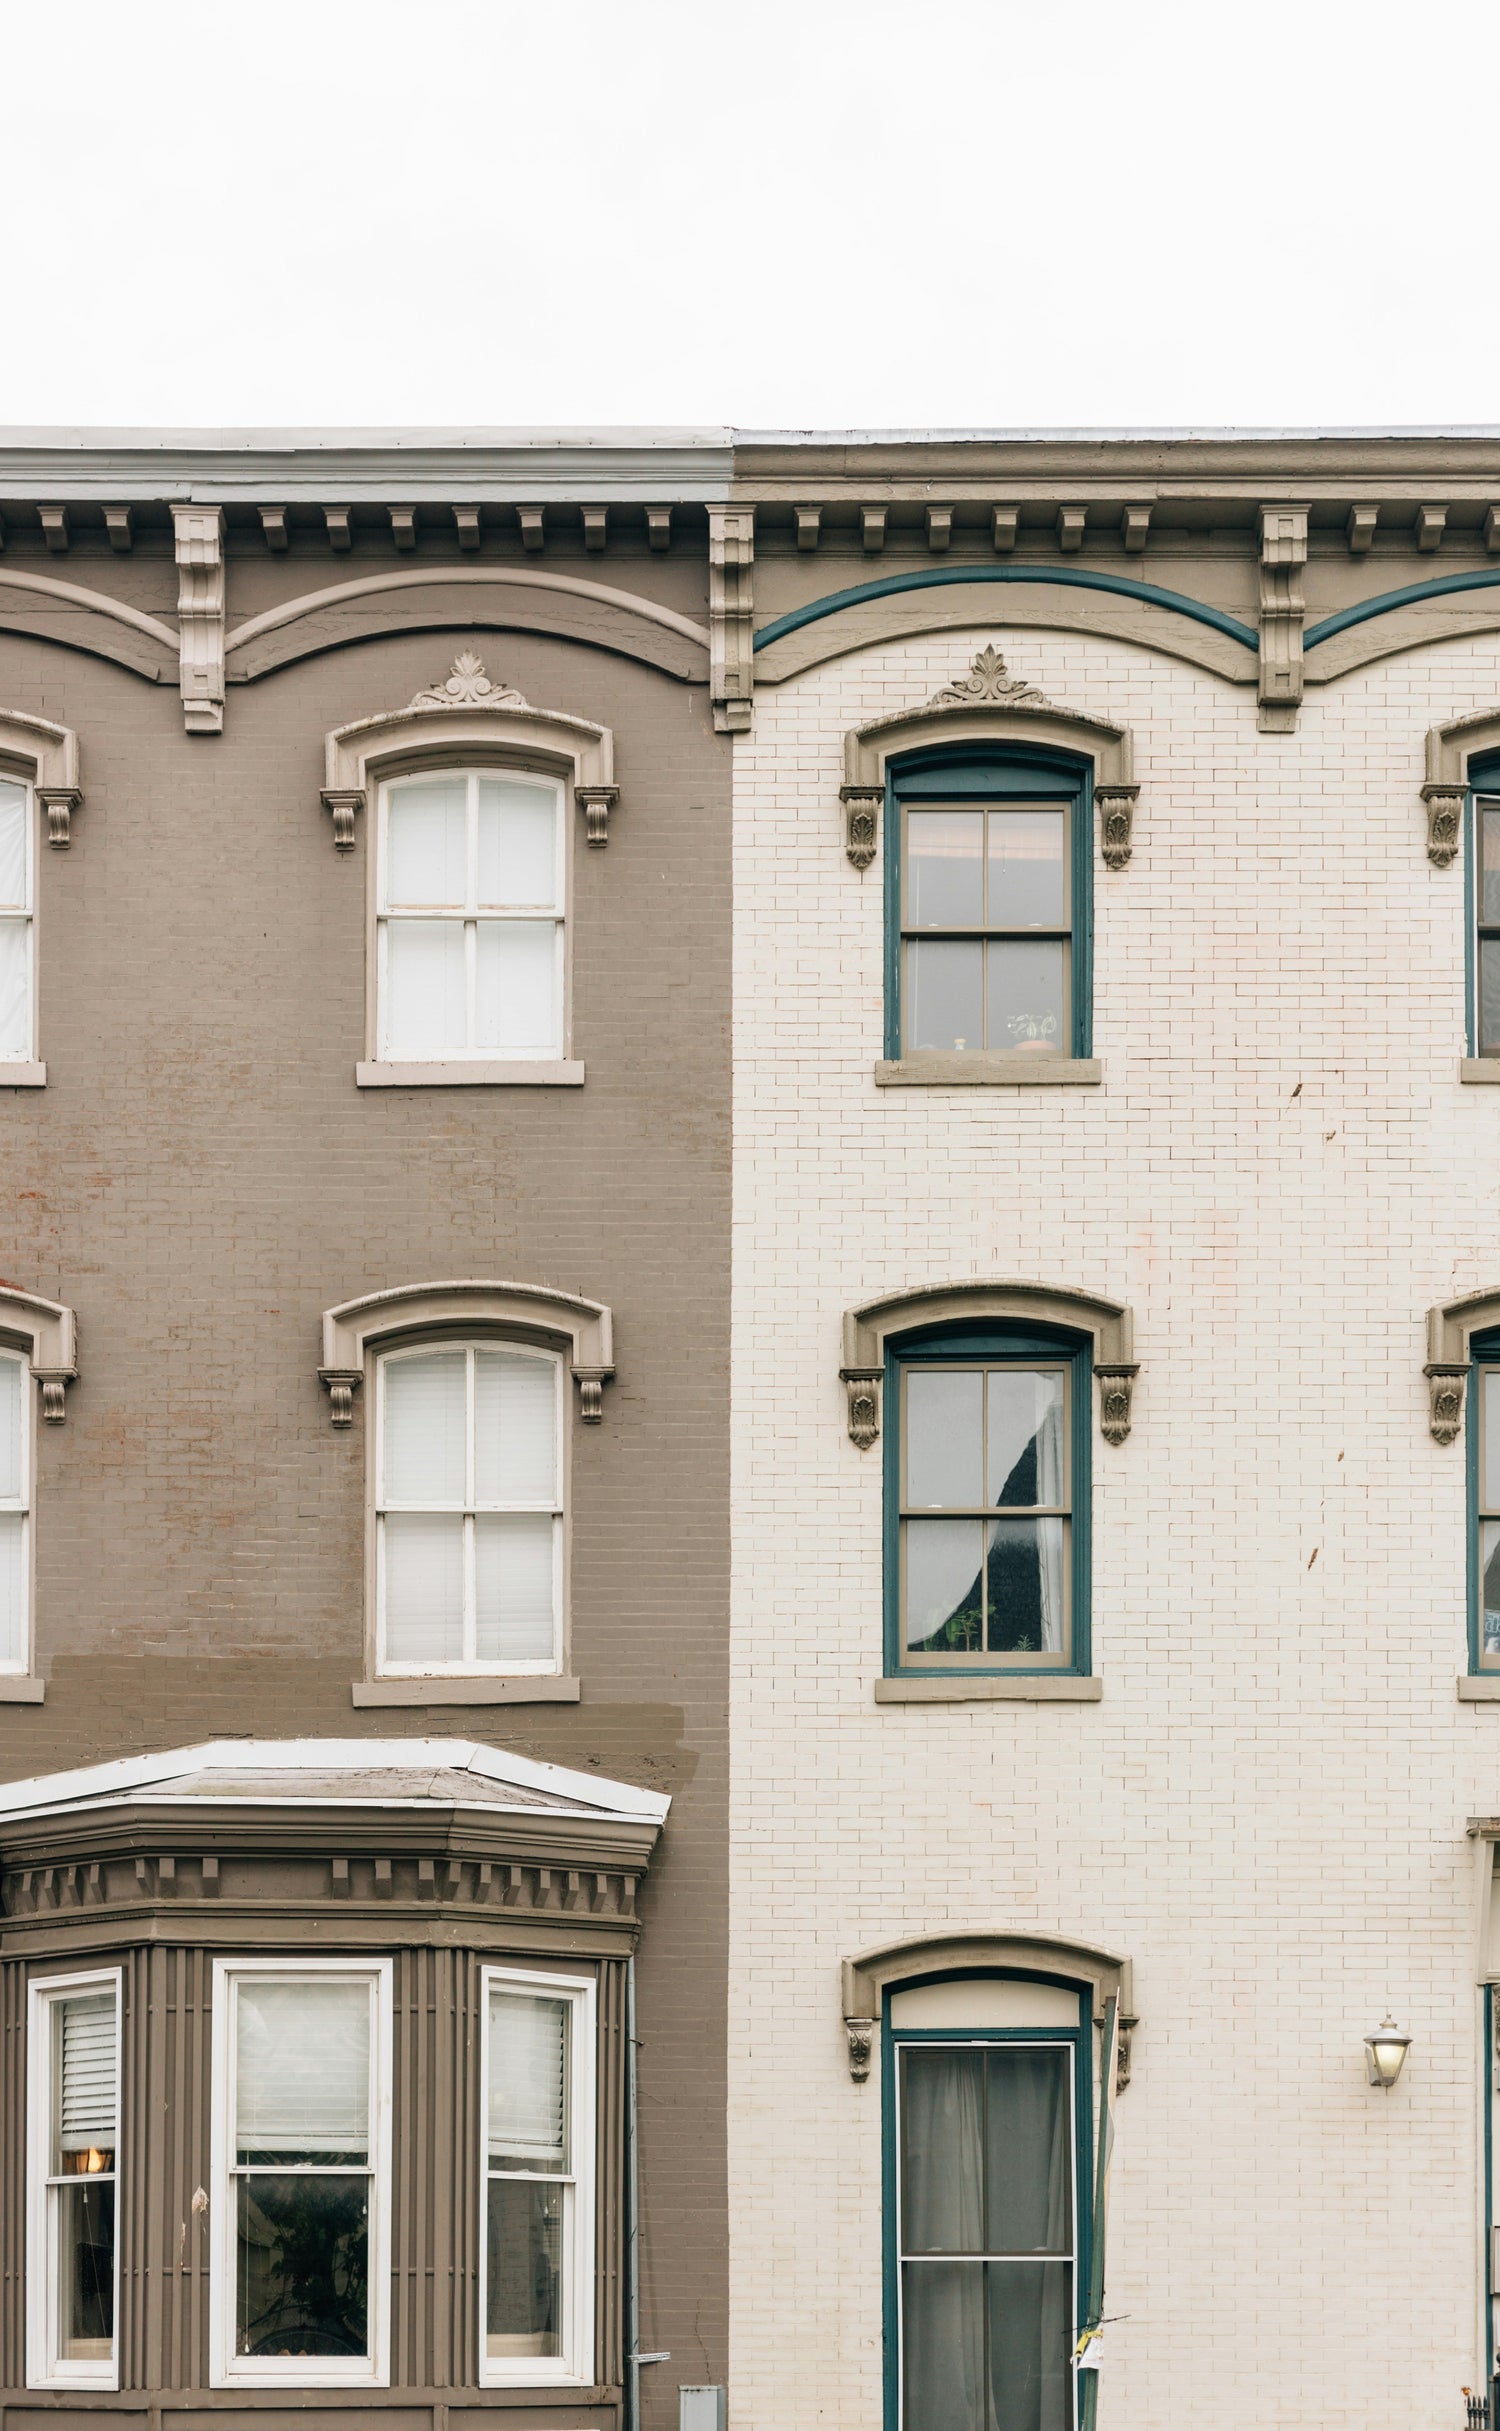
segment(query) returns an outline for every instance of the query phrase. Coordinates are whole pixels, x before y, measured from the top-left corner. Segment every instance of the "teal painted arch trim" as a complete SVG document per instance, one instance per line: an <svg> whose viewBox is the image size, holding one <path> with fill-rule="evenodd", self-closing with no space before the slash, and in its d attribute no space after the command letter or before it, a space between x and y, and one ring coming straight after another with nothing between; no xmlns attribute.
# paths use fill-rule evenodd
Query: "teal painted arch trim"
<svg viewBox="0 0 1500 2431"><path fill-rule="evenodd" d="M1500 568L1476 569L1424 581L1361 601L1304 630L1304 650L1310 649L1348 629L1413 603L1440 596L1500 585Z"/></svg>
<svg viewBox="0 0 1500 2431"><path fill-rule="evenodd" d="M1166 609L1218 630L1254 653L1259 647L1257 630L1199 600L1130 578L1084 568L979 565L931 568L885 577L816 599L760 628L753 637L756 652L790 633L848 608L907 591L974 582L1046 584L1114 593Z"/></svg>

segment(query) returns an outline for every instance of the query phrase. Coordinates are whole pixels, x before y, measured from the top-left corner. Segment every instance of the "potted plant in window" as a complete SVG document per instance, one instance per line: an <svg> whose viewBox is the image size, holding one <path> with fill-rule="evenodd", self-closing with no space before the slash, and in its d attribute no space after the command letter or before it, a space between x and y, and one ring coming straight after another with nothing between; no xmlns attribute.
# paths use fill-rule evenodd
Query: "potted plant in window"
<svg viewBox="0 0 1500 2431"><path fill-rule="evenodd" d="M1055 1051L1058 1028L1057 1018L1054 1014L1021 1012L1010 1017L1007 1025L1015 1047L1024 1051Z"/></svg>

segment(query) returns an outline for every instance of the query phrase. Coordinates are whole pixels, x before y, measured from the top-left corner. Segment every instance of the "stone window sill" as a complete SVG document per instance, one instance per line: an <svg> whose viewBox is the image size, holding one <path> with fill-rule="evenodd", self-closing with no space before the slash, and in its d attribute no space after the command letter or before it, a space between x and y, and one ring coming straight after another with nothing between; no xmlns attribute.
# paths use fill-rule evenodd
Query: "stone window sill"
<svg viewBox="0 0 1500 2431"><path fill-rule="evenodd" d="M886 1677L874 1681L875 1702L897 1704L1019 1701L1088 1703L1102 1701L1103 1685L1101 1678L1059 1673L1048 1674L941 1677Z"/></svg>
<svg viewBox="0 0 1500 2431"><path fill-rule="evenodd" d="M362 1061L356 1065L356 1086L363 1088L543 1086L580 1087L585 1082L585 1065L579 1061L520 1062L490 1061L418 1062L407 1063Z"/></svg>
<svg viewBox="0 0 1500 2431"><path fill-rule="evenodd" d="M44 1062L0 1062L0 1087L13 1088L38 1088L46 1085L48 1071Z"/></svg>
<svg viewBox="0 0 1500 2431"><path fill-rule="evenodd" d="M1462 1084L1469 1085L1500 1085L1500 1057L1464 1058L1459 1063L1459 1077Z"/></svg>
<svg viewBox="0 0 1500 2431"><path fill-rule="evenodd" d="M1030 1086L1055 1087L1099 1086L1103 1080L1102 1063L1096 1059L1078 1059L1004 1051L931 1052L893 1061L881 1061L873 1068L877 1087L951 1086Z"/></svg>
<svg viewBox="0 0 1500 2431"><path fill-rule="evenodd" d="M577 1678L552 1675L502 1677L466 1677L392 1679L352 1683L351 1701L355 1708L384 1707L422 1708L449 1705L508 1705L581 1701L581 1684Z"/></svg>
<svg viewBox="0 0 1500 2431"><path fill-rule="evenodd" d="M1460 1675L1457 1681L1458 1701L1479 1703L1490 1702L1500 1703L1500 1672L1489 1672L1477 1675Z"/></svg>
<svg viewBox="0 0 1500 2431"><path fill-rule="evenodd" d="M45 1696L45 1683L41 1678L12 1675L0 1675L0 1704L10 1703L41 1704Z"/></svg>

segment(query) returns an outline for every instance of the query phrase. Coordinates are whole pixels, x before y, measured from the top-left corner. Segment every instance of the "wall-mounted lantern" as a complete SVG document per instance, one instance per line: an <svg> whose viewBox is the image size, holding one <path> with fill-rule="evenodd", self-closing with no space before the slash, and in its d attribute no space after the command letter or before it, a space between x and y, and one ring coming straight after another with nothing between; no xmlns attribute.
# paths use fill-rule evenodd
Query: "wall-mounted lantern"
<svg viewBox="0 0 1500 2431"><path fill-rule="evenodd" d="M1364 2039L1368 2080L1371 2086L1377 2086L1388 2092L1396 2083L1402 2071L1412 2038L1398 2031L1393 2020L1388 2015L1379 2028Z"/></svg>

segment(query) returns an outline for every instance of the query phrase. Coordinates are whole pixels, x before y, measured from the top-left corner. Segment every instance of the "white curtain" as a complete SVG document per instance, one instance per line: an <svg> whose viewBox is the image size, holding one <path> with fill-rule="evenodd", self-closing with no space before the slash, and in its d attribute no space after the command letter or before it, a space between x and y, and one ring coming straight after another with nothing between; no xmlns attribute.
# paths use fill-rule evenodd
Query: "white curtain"
<svg viewBox="0 0 1500 2431"><path fill-rule="evenodd" d="M116 2062L117 2034L117 1998L113 1990L62 1999L58 2005L58 2144L63 2154L115 2146L117 2125Z"/></svg>
<svg viewBox="0 0 1500 2431"><path fill-rule="evenodd" d="M366 1981L307 1980L300 1982L241 1978L236 2001L237 2143L240 2150L293 2156L318 2153L367 2154L370 2135L370 1987Z"/></svg>
<svg viewBox="0 0 1500 2431"><path fill-rule="evenodd" d="M567 2167L567 2103L570 2003L564 2000L496 1990L491 1992L489 2007L488 2139L491 2164L561 2171Z"/></svg>

